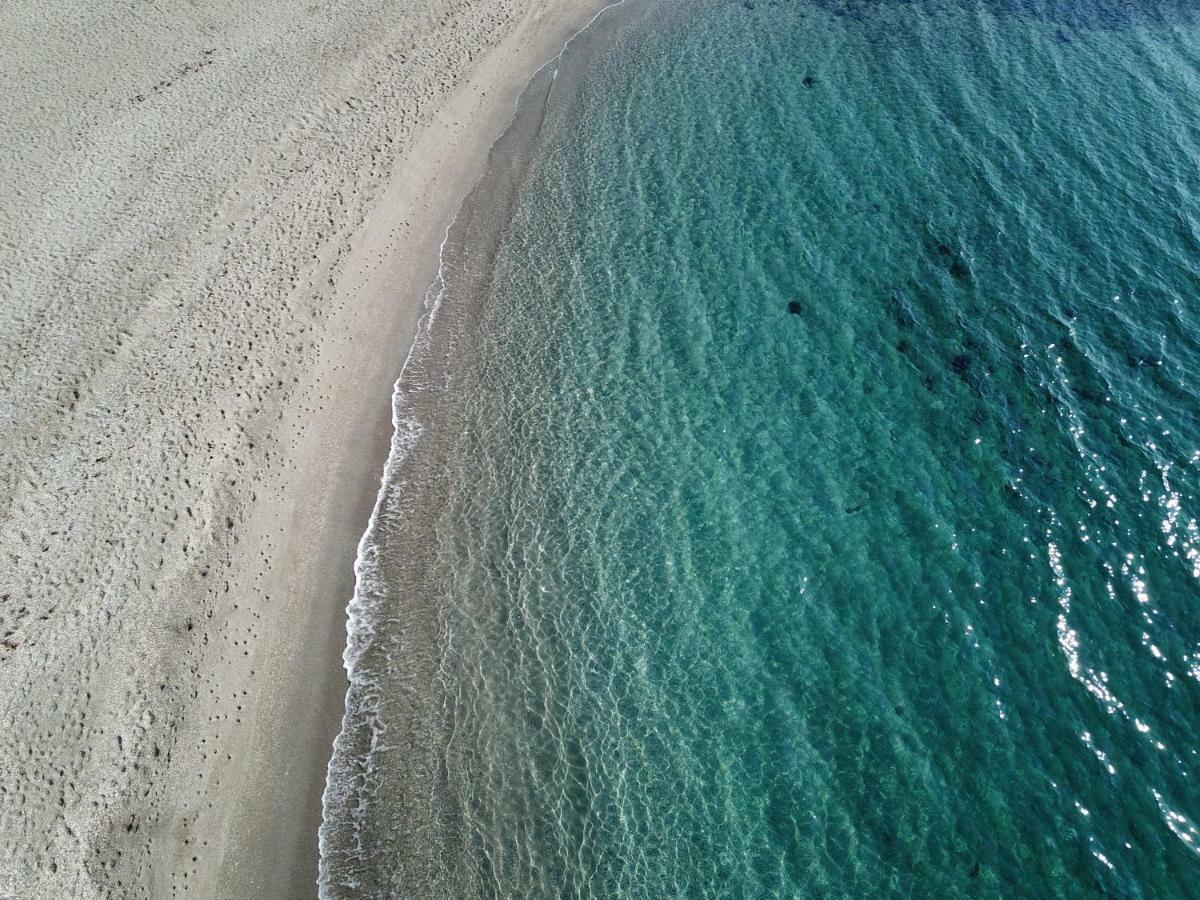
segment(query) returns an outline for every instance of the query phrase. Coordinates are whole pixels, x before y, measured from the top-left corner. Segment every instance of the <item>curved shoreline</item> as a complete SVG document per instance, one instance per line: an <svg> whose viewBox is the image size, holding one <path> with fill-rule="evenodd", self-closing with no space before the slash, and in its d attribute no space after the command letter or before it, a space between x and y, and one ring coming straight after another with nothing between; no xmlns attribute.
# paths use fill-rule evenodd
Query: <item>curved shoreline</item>
<svg viewBox="0 0 1200 900"><path fill-rule="evenodd" d="M435 394L452 379L446 359L433 360L436 319L451 280L457 292L464 286L449 274L466 250L492 257L512 207L552 89L570 46L606 14L627 1L617 0L598 8L588 21L564 39L557 52L531 74L514 100L509 121L487 150L487 163L457 205L438 249L436 274L425 293L423 313L391 397L392 436L375 503L356 552L354 594L346 609L347 643L342 657L349 681L342 727L335 740L324 792L321 834L321 896L335 896L338 888L363 887L362 872L335 872L336 864L359 865L371 857L363 819L377 785L373 761L388 726L377 713L384 700L380 686L361 661L374 644L376 617L387 613L388 578L377 542L384 509L395 518L421 519L436 507L421 496L437 478L400 471L411 454L417 453L430 419L434 407L447 404L420 396L427 391ZM463 290L453 317L471 317L477 310L489 265L467 267L480 275L481 285ZM414 598L391 597L393 613ZM422 732L414 738L406 734L409 744L423 742L424 729L410 729ZM420 595L421 589L405 584L408 595ZM403 855L402 840L396 838L395 854ZM421 618L422 612L405 609L405 614ZM438 449L428 449L424 456L438 456ZM396 552L385 555L398 565Z"/></svg>
<svg viewBox="0 0 1200 900"><path fill-rule="evenodd" d="M12 563L0 610L0 708L12 726L0 746L0 841L0 895L163 897L182 890L206 896L312 896L326 762L343 710L344 603L352 588L351 561L375 496L389 428L383 400L396 377L397 348L410 346L445 227L465 186L473 183L531 73L594 13L600 3L421 0L398 17L391 8L266 6L248 21L240 8L168 6L134 29L123 7L91 6L87 17L12 6L0 15L13 87L0 108L13 127L2 141L12 161L0 174L14 201L0 216L0 266L12 300L0 322L0 405L12 414L0 429L0 549Z"/></svg>

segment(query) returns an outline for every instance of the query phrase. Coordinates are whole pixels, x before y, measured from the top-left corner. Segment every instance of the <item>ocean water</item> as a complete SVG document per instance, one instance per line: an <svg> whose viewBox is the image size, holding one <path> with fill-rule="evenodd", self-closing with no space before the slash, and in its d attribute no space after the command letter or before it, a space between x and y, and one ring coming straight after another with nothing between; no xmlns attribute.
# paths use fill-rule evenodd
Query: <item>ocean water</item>
<svg viewBox="0 0 1200 900"><path fill-rule="evenodd" d="M632 1L598 21L531 90L512 138L450 236L424 331L396 395L398 436L377 513L364 540L347 657L354 683L327 790L321 887L326 896L499 897L1191 897L1200 891L1200 502L1200 21L1193 3L981 0Z"/></svg>

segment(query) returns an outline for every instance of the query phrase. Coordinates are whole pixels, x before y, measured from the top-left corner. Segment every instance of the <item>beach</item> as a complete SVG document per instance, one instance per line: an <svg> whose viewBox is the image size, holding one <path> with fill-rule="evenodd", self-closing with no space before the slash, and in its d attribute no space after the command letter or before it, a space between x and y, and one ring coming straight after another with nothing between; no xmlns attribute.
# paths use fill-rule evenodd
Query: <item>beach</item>
<svg viewBox="0 0 1200 900"><path fill-rule="evenodd" d="M1057 3L661 0L615 4L456 0L255 5L19 3L0 10L0 835L0 900L42 898L885 896L1186 897L1200 862L1194 738L1200 727L1200 419L1200 231L1193 98L1200 83L1200 12L1174 1Z"/></svg>
<svg viewBox="0 0 1200 900"><path fill-rule="evenodd" d="M8 5L0 15L4 83L0 228L0 548L5 560L0 616L0 897L313 896L322 790L347 684L341 662L356 547L374 504L391 431L390 393L415 332L446 229L509 119L525 82L602 4L571 3L445 3L242 7L168 4L135 13L123 7Z"/></svg>

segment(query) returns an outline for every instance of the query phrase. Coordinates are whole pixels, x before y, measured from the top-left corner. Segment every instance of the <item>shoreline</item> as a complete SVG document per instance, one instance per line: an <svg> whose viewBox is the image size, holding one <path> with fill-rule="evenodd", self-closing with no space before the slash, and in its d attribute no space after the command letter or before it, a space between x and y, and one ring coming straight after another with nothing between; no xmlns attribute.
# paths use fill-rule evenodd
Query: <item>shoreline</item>
<svg viewBox="0 0 1200 900"><path fill-rule="evenodd" d="M456 454L461 433L462 379L481 334L477 325L490 293L495 256L519 197L548 115L557 119L579 88L579 79L615 31L630 27L634 13L601 17L625 3L604 3L522 87L506 126L487 151L487 165L458 206L439 249L437 275L429 289L424 317L393 396L394 437L370 522L359 546L346 661L351 678L344 721L330 764L322 829L322 889L389 895L403 886L419 895L467 897L479 892L444 773L446 698L436 692L442 596L432 562L435 540L429 529L443 509L449 487L447 464ZM565 56L579 38L583 45L572 58Z"/></svg>
<svg viewBox="0 0 1200 900"><path fill-rule="evenodd" d="M181 65L119 115L89 111L94 147L84 159L63 150L64 167L102 172L93 197L48 169L40 183L71 200L73 214L17 239L18 208L0 223L9 234L11 283L28 291L28 314L0 330L0 365L16 377L1 400L29 426L1 434L11 465L3 474L4 543L21 607L0 604L0 624L15 625L0 660L8 679L0 704L14 728L0 748L5 791L22 799L0 810L0 895L161 896L185 890L204 896L312 896L326 767L344 707L345 604L352 594L354 553L374 503L391 433L390 396L437 268L437 248L530 79L606 3L573 2L518 11L501 3L412 10L401 23L354 18L341 45L284 18L277 46L242 51L207 21L198 63ZM241 91L259 96L261 132L225 117L212 138L192 138L177 166L204 175L162 196L146 188L136 154L170 153L164 114L186 131ZM124 253L128 262L88 281L62 265L64 242L86 261ZM30 392L65 362L70 380L47 412L33 409ZM317 75L295 88L289 74L308 51L322 61ZM72 99L95 87L86 70L63 96L64 121L77 114ZM133 75L118 66L111 73L113 97L133 96ZM131 230L160 227L163 237L128 254ZM162 34L164 55L192 25L183 16ZM68 327L47 341L34 328L57 315ZM149 73L162 68L151 44L137 60ZM47 781L66 785L26 801L25 790ZM72 573L82 573L65 609L57 601ZM262 84L250 76L251 52L264 53ZM158 136L163 148L138 146L125 132ZM105 469L79 482L82 455ZM32 547L57 551L49 575ZM274 109L275 76L293 105ZM28 114L47 134L63 126ZM122 305L82 304L97 293ZM52 48L34 62L58 67ZM133 198L114 210L113 191ZM152 170L160 180L175 161ZM42 197L26 192L30 211Z"/></svg>
<svg viewBox="0 0 1200 900"><path fill-rule="evenodd" d="M293 819L295 834L278 834L279 842L251 849L248 860L267 877L262 879L222 878L222 889L241 896L248 890L266 897L274 880L272 861L300 846L306 862L286 896L299 895L316 881L318 837L330 755L343 720L348 683L343 665L348 625L346 601L354 595L354 563L364 531L379 501L381 478L395 427L392 412L393 392L426 310L426 296L438 275L441 246L461 207L485 170L489 154L513 120L518 100L539 71L554 60L565 44L611 3L607 0L576 0L530 17L477 66L395 169L399 173L375 207L378 220L364 223L361 256L380 260L354 291L388 305L390 296L411 298L389 314L403 320L391 338L380 338L379 324L360 314L360 330L350 338L356 354L366 345L368 356L394 353L395 364L377 369L374 388L367 392L374 420L361 437L370 436L373 453L358 461L353 460L360 438L345 438L342 449L322 448L310 472L326 471L326 465L340 465L347 492L333 487L335 508L323 520L336 534L318 541L322 556L313 568L328 573L330 594L337 597L327 625L317 626L331 637L322 654L332 658L333 668L324 667L328 684L320 693L321 720L311 741L313 757L303 763L317 789L305 791L305 815ZM426 221L389 246L375 247L382 235L396 230L407 213L418 211ZM257 810L245 830L252 833L262 829L262 820L278 823L280 818ZM292 701L300 708L291 721L303 720L304 695ZM290 739L277 751L282 759L295 749ZM357 385L360 378L347 366L345 379ZM244 869L245 861L235 859L234 869Z"/></svg>

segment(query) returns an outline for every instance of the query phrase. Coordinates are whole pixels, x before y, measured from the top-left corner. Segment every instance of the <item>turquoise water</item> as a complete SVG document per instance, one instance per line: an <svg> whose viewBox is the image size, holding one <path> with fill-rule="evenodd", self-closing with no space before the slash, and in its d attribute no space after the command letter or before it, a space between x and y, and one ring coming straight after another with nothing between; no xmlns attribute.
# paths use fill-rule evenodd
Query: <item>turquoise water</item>
<svg viewBox="0 0 1200 900"><path fill-rule="evenodd" d="M380 741L359 792L357 851L327 861L329 894L534 897L1197 896L1200 811L1200 530L1198 526L1200 323L1200 21L1184 3L754 2L665 4L594 49L574 88L555 93L496 259L485 306L452 369L462 411L436 443L443 478L420 583L434 585L435 676L413 683L402 644L374 674ZM433 739L388 716L388 696L408 690L432 693ZM376 616L371 634L413 631L404 603L407 560L393 559L394 606ZM425 752L431 786L403 795L387 775ZM398 835L418 833L421 863Z"/></svg>

